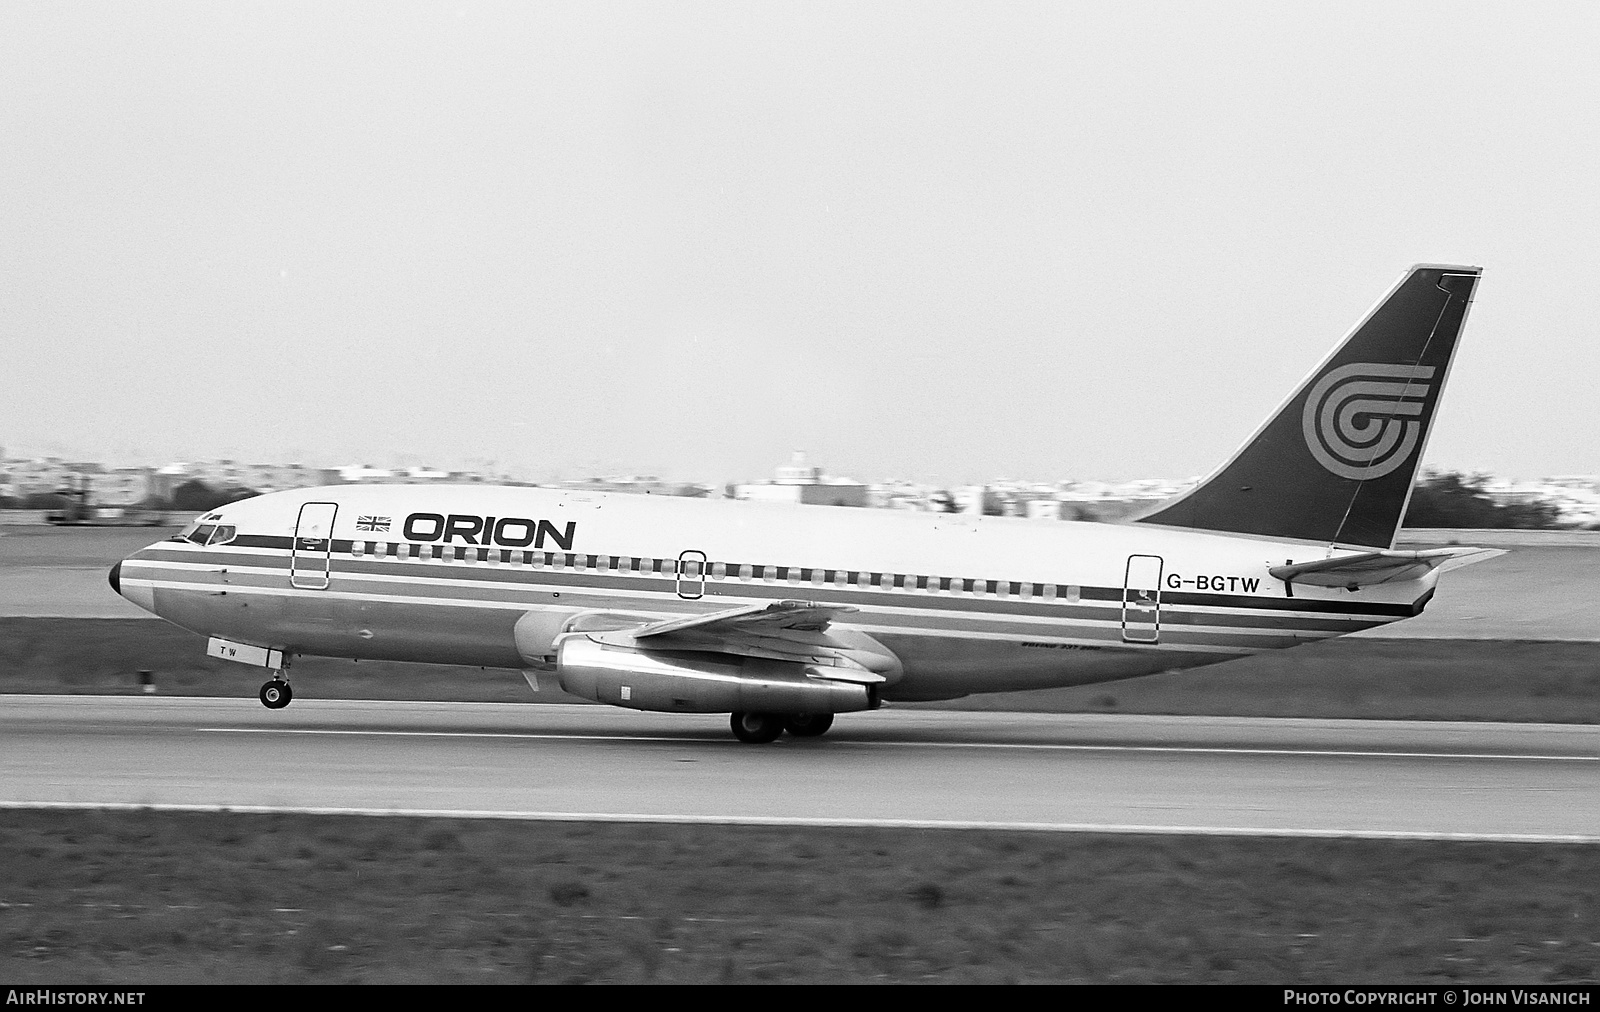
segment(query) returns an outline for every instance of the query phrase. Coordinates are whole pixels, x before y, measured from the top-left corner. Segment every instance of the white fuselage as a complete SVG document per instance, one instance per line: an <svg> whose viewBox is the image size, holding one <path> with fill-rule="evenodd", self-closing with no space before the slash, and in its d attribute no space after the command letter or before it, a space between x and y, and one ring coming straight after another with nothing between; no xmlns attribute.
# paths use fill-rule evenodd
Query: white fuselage
<svg viewBox="0 0 1600 1012"><path fill-rule="evenodd" d="M274 493L222 507L203 522L234 529L226 545L167 540L138 552L120 565L121 593L158 615L198 633L296 654L523 668L537 666L514 634L518 621L532 612L600 612L662 618L786 600L852 607L832 626L867 634L894 654L904 670L882 693L885 699L926 699L1101 681L1205 664L1352 632L1417 614L1431 592L1436 575L1354 591L1312 586L1287 588L1267 568L1352 553L1306 542L1200 533L1150 525L1070 523L909 512L601 494L513 486L345 486Z"/></svg>

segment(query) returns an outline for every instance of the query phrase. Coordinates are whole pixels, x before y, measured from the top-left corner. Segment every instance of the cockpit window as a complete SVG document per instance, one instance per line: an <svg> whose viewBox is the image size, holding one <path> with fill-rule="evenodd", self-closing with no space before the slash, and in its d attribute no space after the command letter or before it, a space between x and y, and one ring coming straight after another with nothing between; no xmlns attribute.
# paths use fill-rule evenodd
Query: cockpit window
<svg viewBox="0 0 1600 1012"><path fill-rule="evenodd" d="M190 542L201 546L226 544L236 537L236 526L204 523L197 519L169 540Z"/></svg>

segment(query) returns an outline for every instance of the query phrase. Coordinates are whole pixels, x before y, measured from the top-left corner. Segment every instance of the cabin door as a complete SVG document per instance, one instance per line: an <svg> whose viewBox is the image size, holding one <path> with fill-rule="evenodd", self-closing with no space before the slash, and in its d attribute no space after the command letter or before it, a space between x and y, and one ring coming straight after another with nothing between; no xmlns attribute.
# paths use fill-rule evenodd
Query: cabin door
<svg viewBox="0 0 1600 1012"><path fill-rule="evenodd" d="M293 541L291 563L291 586L304 589L324 589L328 586L333 527L338 506L332 503L306 503L300 509Z"/></svg>
<svg viewBox="0 0 1600 1012"><path fill-rule="evenodd" d="M1163 563L1162 557L1147 555L1130 555L1127 560L1122 610L1122 634L1124 642L1155 643L1159 641L1160 629L1160 592Z"/></svg>

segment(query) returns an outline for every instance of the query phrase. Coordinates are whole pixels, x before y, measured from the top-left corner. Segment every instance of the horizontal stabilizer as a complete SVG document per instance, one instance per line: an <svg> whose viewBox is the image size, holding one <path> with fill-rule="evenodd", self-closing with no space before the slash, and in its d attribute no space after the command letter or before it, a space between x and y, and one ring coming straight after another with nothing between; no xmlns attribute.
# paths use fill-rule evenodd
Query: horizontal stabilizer
<svg viewBox="0 0 1600 1012"><path fill-rule="evenodd" d="M1353 591L1364 587L1420 579L1436 569L1442 572L1479 562L1504 554L1504 550L1459 547L1413 551L1384 550L1271 567L1269 573L1292 588L1294 583L1316 586L1345 588Z"/></svg>

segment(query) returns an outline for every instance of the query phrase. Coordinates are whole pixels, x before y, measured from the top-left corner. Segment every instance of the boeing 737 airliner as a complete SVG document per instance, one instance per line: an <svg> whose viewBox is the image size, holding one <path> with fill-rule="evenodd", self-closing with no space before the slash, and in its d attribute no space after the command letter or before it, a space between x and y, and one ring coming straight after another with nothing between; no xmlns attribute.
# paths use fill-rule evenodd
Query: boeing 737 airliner
<svg viewBox="0 0 1600 1012"><path fill-rule="evenodd" d="M825 733L836 714L872 709L884 702L1085 684L1191 667L1337 636L1420 614L1441 572L1497 553L1467 548L1397 551L1392 548L1481 269L1420 264L1411 268L1232 458L1198 486L1128 523L1101 524L666 498L491 486L339 486L269 494L227 505L114 566L111 587L142 608L209 639L208 653L269 670L259 698L270 708L290 703L289 661L299 655L426 662L521 669L531 685L638 710L731 713L733 733L748 743Z"/></svg>

